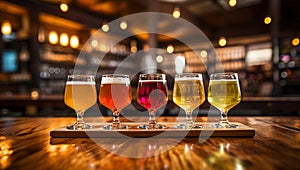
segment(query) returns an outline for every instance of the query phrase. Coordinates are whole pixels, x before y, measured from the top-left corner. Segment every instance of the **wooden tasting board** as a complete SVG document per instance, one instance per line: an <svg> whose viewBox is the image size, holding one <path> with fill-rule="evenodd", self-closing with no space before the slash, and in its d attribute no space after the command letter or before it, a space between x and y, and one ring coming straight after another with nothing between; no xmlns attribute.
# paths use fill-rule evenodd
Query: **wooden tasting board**
<svg viewBox="0 0 300 170"><path fill-rule="evenodd" d="M138 124L134 123L123 123L122 126L127 126L131 127L127 129L109 130L103 129L103 126L108 123L92 123L93 127L92 129L78 130L69 130L63 127L50 131L50 136L53 138L103 138L124 137L145 138L149 137L168 138L181 138L183 137L188 138L211 137L252 137L256 134L254 129L241 123L231 122L239 125L239 128L213 128L211 123L199 124L204 126L203 128L187 129L179 129L171 128L175 126L175 123L160 123L167 127L164 129L140 129L136 128Z"/></svg>

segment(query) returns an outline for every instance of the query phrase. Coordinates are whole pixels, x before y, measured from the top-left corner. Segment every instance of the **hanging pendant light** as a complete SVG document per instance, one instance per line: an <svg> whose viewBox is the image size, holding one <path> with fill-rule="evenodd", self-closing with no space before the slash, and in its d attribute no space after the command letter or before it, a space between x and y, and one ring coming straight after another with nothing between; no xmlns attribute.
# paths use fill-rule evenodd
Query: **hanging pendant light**
<svg viewBox="0 0 300 170"><path fill-rule="evenodd" d="M62 33L60 36L60 45L64 46L68 46L69 42L69 37L67 33Z"/></svg>
<svg viewBox="0 0 300 170"><path fill-rule="evenodd" d="M223 47L227 45L227 39L224 37L220 37L218 43L221 47Z"/></svg>
<svg viewBox="0 0 300 170"><path fill-rule="evenodd" d="M170 43L167 47L167 52L169 53L173 53L174 51L174 46L171 44Z"/></svg>
<svg viewBox="0 0 300 170"><path fill-rule="evenodd" d="M79 39L77 35L72 35L70 38L70 45L71 47L76 49L77 48L79 47Z"/></svg>
<svg viewBox="0 0 300 170"><path fill-rule="evenodd" d="M101 28L104 32L108 32L110 28L109 28L108 24L103 24Z"/></svg>
<svg viewBox="0 0 300 170"><path fill-rule="evenodd" d="M7 35L11 34L12 30L12 27L10 22L8 21L4 21L1 25L1 31L3 35Z"/></svg>
<svg viewBox="0 0 300 170"><path fill-rule="evenodd" d="M58 42L58 35L56 31L50 31L48 36L48 40L50 44L57 44Z"/></svg>
<svg viewBox="0 0 300 170"><path fill-rule="evenodd" d="M180 11L181 10L177 7L175 7L172 14L174 18L179 18L181 14Z"/></svg>
<svg viewBox="0 0 300 170"><path fill-rule="evenodd" d="M67 12L69 8L67 4L65 3L61 3L60 6L60 10L63 12Z"/></svg>

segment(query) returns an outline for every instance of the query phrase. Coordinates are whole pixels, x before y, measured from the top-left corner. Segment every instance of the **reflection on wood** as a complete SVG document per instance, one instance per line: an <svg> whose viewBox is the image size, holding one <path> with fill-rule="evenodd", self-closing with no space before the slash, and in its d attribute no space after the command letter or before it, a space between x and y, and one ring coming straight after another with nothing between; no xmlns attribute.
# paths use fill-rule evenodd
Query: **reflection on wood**
<svg viewBox="0 0 300 170"><path fill-rule="evenodd" d="M0 169L121 169L227 169L297 169L299 164L300 144L300 134L298 129L285 127L288 123L292 127L299 125L299 117L293 117L289 118L283 117L278 118L268 117L231 117L232 121L240 122L255 129L256 135L252 138L240 138L236 137L200 139L196 138L187 138L177 141L173 138L160 138L162 139L144 138L99 138L95 139L83 138L50 138L49 132L54 129L73 123L75 118L0 118ZM159 121L167 120L165 118L160 118ZM169 120L175 119L173 118L166 118ZM201 120L206 119L200 117Z"/></svg>

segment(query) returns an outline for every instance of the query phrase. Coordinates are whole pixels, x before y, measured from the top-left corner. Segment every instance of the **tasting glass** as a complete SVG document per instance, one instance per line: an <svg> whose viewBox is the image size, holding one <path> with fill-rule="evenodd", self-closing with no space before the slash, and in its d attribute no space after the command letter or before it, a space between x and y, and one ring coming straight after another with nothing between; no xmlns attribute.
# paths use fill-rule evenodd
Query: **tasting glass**
<svg viewBox="0 0 300 170"><path fill-rule="evenodd" d="M101 83L100 87L99 100L100 103L111 110L113 115L113 120L111 124L109 125L105 125L103 128L108 130L113 129L120 129L125 128L127 127L121 125L119 117L121 110L131 103L132 97L131 89L130 84L130 80L129 75L119 74L104 74L106 75L102 75Z"/></svg>
<svg viewBox="0 0 300 170"><path fill-rule="evenodd" d="M97 94L95 84L95 80L94 76L88 75L68 75L64 94L64 101L66 105L75 110L75 111L77 115L77 120L75 124L67 127L69 129L75 129L73 130L82 129L87 129L92 128L92 126L84 123L83 117L85 112L85 111L95 104L97 99Z"/></svg>
<svg viewBox="0 0 300 170"><path fill-rule="evenodd" d="M208 90L208 99L209 103L218 109L221 113L221 119L219 123L213 125L214 127L218 128L225 127L232 128L236 128L239 126L238 125L230 123L228 120L228 111L238 104L241 100L241 93L239 83L238 74L236 73L215 73L210 75L210 78Z"/></svg>
<svg viewBox="0 0 300 170"><path fill-rule="evenodd" d="M143 129L161 129L166 127L163 125L157 124L156 119L156 111L167 103L168 99L167 90L168 92L166 76L167 75L163 74L155 73L157 74L140 74L139 78L137 94L137 102L142 106L148 110L149 114L148 122L147 124L139 125L138 128Z"/></svg>
<svg viewBox="0 0 300 170"><path fill-rule="evenodd" d="M194 109L195 109L205 101L205 94L203 82L202 74L194 73L183 73L181 74L176 74L175 77L173 92L173 102L179 106L185 111L186 115L186 121L184 124L180 124L175 126L177 128L185 129L198 128L203 127L199 125L195 125L193 120L192 119L192 113Z"/></svg>

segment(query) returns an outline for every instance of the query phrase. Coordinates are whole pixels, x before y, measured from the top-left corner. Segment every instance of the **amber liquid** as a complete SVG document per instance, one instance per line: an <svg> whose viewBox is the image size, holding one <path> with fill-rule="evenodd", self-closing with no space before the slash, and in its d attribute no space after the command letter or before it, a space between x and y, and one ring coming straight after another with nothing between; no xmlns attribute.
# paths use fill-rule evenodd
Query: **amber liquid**
<svg viewBox="0 0 300 170"><path fill-rule="evenodd" d="M113 111L113 110L118 109L122 109L131 103L132 98L131 87L130 89L130 84L121 83L112 83L110 84L101 84L100 88L99 101L101 104Z"/></svg>
<svg viewBox="0 0 300 170"><path fill-rule="evenodd" d="M76 111L80 111L83 112L89 108L96 103L97 96L96 92L95 83L91 83L79 82L78 83L74 82L67 82L65 89L64 97L64 101L66 105L70 107Z"/></svg>
<svg viewBox="0 0 300 170"><path fill-rule="evenodd" d="M241 101L241 94L239 84L240 83L236 80L210 80L209 86L208 89L208 100L210 104L223 111L227 112Z"/></svg>
<svg viewBox="0 0 300 170"><path fill-rule="evenodd" d="M176 104L185 110L189 110L190 111L194 110L197 106L201 105L205 100L205 95L203 83L199 80L193 79L189 80L176 80L174 85L173 94L173 100L175 104Z"/></svg>

